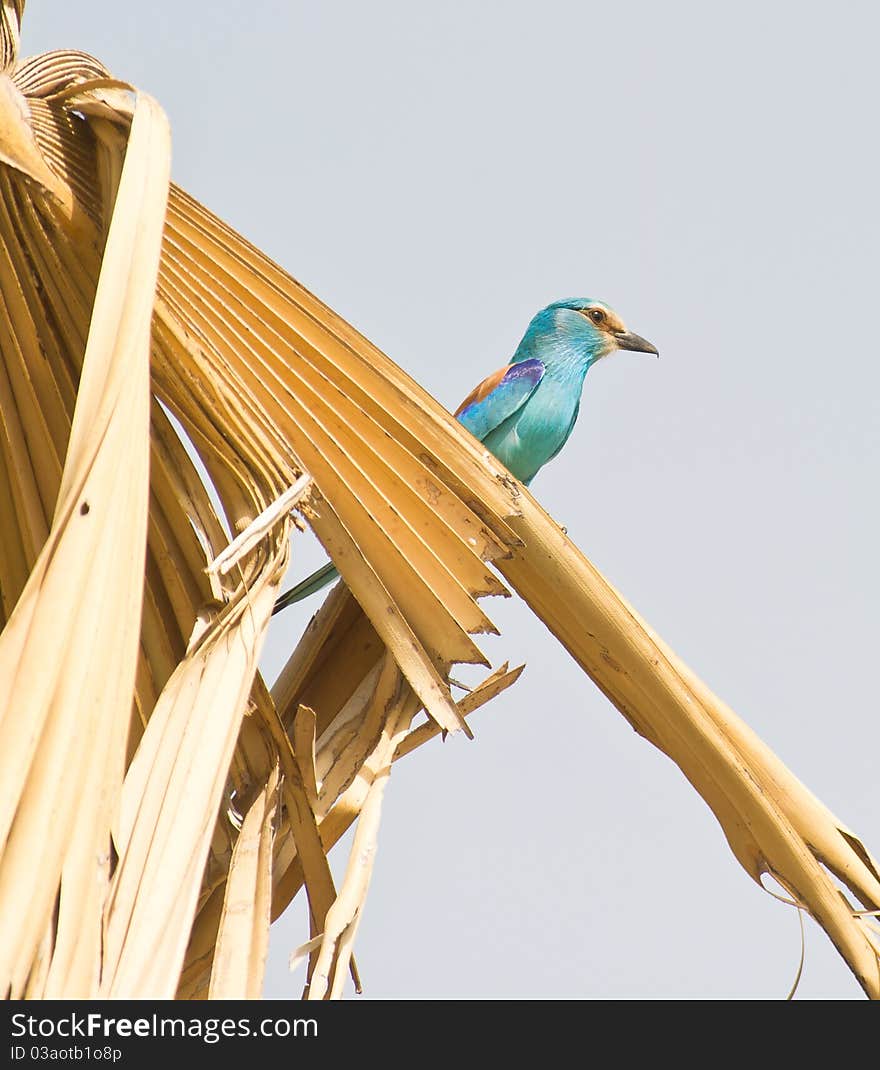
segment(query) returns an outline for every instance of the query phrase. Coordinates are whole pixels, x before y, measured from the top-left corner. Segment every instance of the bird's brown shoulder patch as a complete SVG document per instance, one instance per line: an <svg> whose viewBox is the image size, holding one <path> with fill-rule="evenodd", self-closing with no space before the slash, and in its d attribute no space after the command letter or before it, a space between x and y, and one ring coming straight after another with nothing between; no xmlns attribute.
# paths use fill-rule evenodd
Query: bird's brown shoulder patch
<svg viewBox="0 0 880 1070"><path fill-rule="evenodd" d="M508 364L490 375L474 388L468 396L464 399L453 415L458 416L469 406L485 399L502 381L512 365Z"/></svg>

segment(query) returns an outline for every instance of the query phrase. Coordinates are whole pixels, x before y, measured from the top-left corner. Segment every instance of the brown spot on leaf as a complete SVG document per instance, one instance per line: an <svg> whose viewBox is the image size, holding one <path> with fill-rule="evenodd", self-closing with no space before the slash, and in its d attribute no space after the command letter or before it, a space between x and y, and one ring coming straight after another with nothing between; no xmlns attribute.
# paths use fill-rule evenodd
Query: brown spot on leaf
<svg viewBox="0 0 880 1070"><path fill-rule="evenodd" d="M620 665L607 650L602 650L601 655L602 659L610 668L616 672L622 673L623 669Z"/></svg>

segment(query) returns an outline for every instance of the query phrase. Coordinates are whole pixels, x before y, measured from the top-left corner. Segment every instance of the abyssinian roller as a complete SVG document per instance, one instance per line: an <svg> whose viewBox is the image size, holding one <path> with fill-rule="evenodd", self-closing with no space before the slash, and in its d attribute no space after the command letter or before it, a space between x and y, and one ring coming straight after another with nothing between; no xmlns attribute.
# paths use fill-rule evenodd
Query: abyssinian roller
<svg viewBox="0 0 880 1070"><path fill-rule="evenodd" d="M557 301L534 315L510 363L488 376L469 394L454 413L459 422L480 441L523 483L528 486L543 466L557 456L569 438L577 420L585 377L594 363L620 349L657 355L655 346L642 337L629 331L616 312L603 302L586 297ZM339 575L334 564L330 562L278 598L273 613L316 593Z"/></svg>

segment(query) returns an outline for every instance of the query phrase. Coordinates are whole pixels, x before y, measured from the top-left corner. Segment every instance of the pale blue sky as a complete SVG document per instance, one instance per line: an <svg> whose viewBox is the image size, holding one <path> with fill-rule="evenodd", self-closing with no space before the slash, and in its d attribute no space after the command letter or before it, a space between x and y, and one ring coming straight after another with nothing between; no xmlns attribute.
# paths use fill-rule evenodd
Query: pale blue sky
<svg viewBox="0 0 880 1070"><path fill-rule="evenodd" d="M532 313L552 299L575 295L601 297L661 350L661 360L623 353L590 372L576 432L560 457L534 480L533 492L659 633L876 852L880 849L876 699L880 421L877 308L876 6L866 3L741 3L729 8L687 2L404 3L211 1L122 5L114 0L28 0L23 52L81 47L160 100L172 120L174 177L319 294L453 409L478 379L508 360ZM503 634L485 645L494 661L528 662L520 684L475 717L476 740L433 744L395 768L387 794L375 874L356 951L368 996L784 997L798 966L797 916L755 887L735 861L712 814L671 762L636 736L522 602L494 600L486 605ZM809 923L801 997L853 997L860 991L822 932ZM267 996L298 995L303 977L286 973L286 953L307 936L303 911L295 907L273 929ZM264 664L270 680L319 600L274 621ZM317 548L300 539L292 571L302 575L322 559Z"/></svg>

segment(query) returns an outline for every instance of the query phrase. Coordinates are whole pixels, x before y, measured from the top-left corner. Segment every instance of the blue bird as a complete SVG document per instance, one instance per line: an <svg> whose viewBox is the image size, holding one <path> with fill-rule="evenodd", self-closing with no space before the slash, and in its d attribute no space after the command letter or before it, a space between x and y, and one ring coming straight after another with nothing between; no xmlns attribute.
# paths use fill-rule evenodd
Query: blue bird
<svg viewBox="0 0 880 1070"><path fill-rule="evenodd" d="M454 412L459 422L479 440L523 483L528 486L539 470L558 454L570 436L577 419L584 381L592 364L619 349L659 355L657 349L645 339L629 331L621 319L607 304L597 300L578 298L555 302L538 312L532 319L510 363L483 380ZM276 600L273 613L316 592L339 575L331 561Z"/></svg>

